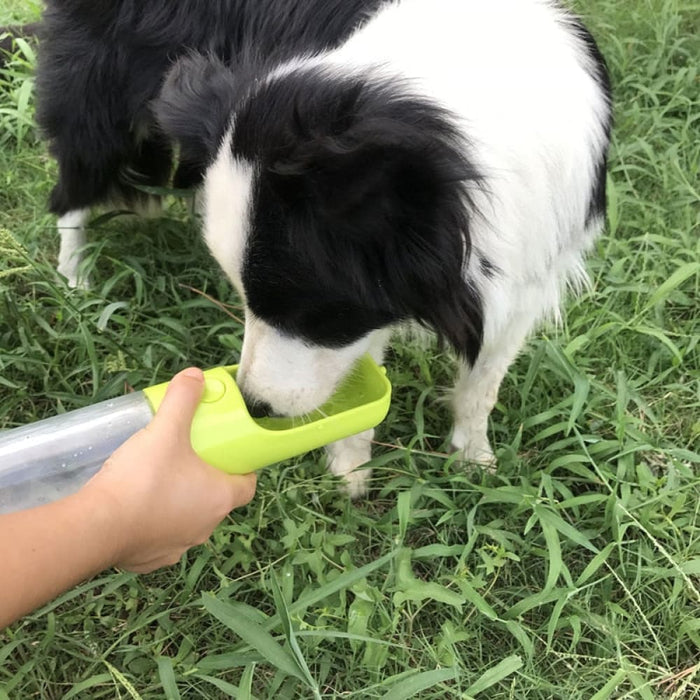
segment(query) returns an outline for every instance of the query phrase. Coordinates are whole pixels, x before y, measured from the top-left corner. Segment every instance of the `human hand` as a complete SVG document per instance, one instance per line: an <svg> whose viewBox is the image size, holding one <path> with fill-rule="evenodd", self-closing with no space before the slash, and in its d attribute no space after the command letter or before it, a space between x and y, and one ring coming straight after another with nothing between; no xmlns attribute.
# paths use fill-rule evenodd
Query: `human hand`
<svg viewBox="0 0 700 700"><path fill-rule="evenodd" d="M193 415L203 392L204 380L201 370L189 368L174 376L153 421L114 452L101 469L79 492L80 497L99 500L101 507L106 508L114 525L114 565L139 573L149 572L159 567L176 563L188 548L206 541L216 526L232 509L248 503L255 493L256 474L228 475L207 464L197 456L190 444L190 428Z"/></svg>

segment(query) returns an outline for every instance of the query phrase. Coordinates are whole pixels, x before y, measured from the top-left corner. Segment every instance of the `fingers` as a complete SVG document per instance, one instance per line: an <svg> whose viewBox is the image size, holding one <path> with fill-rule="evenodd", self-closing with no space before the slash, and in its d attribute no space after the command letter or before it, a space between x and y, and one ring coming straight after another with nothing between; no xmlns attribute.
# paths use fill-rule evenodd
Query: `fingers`
<svg viewBox="0 0 700 700"><path fill-rule="evenodd" d="M255 494L255 487L257 483L257 478L254 471L250 474L222 474L222 488L226 490L227 508L229 513L235 508L239 508L250 502Z"/></svg>
<svg viewBox="0 0 700 700"><path fill-rule="evenodd" d="M215 482L209 482L211 486L217 485L210 500L202 503L201 516L197 522L197 534L189 533L177 543L173 540L165 547L148 551L140 557L129 557L117 563L121 568L137 573L147 573L161 567L176 564L184 552L191 547L205 542L219 523L232 510L246 504L254 497L256 485L256 473L241 475L229 475L211 468Z"/></svg>
<svg viewBox="0 0 700 700"><path fill-rule="evenodd" d="M255 494L257 479L255 472L241 475L235 475L229 474L216 470L212 466L212 475L217 479L216 490L216 500L219 505L212 505L212 512L218 511L219 518L223 518L232 510L247 504L251 501Z"/></svg>
<svg viewBox="0 0 700 700"><path fill-rule="evenodd" d="M166 427L175 434L183 434L188 436L193 416L202 396L204 385L204 375L200 369L192 367L184 370L173 377L167 389L166 393L153 421L153 425L159 429Z"/></svg>
<svg viewBox="0 0 700 700"><path fill-rule="evenodd" d="M255 495L257 480L256 472L243 475L229 476L229 485L231 496L231 509L237 508L250 502Z"/></svg>
<svg viewBox="0 0 700 700"><path fill-rule="evenodd" d="M117 564L118 567L127 571L138 574L147 574L164 567L172 566L178 563L186 550L184 549L180 552L174 552L158 556L154 558L141 561L129 561Z"/></svg>

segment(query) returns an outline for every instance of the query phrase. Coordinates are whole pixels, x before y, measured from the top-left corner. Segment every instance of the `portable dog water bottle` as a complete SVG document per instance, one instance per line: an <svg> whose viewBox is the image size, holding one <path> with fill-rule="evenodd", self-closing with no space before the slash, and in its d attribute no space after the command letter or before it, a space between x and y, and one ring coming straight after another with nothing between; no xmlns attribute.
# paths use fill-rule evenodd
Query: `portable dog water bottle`
<svg viewBox="0 0 700 700"><path fill-rule="evenodd" d="M385 418L389 406L391 387L383 368L377 366L369 356L362 357L329 401L313 413L297 418L251 418L235 380L237 366L219 367L205 371L205 390L192 422L191 439L194 450L208 463L228 473L246 473L319 447L375 426ZM47 503L74 492L92 476L117 447L150 422L165 394L168 382L130 394L0 433L0 514Z"/></svg>

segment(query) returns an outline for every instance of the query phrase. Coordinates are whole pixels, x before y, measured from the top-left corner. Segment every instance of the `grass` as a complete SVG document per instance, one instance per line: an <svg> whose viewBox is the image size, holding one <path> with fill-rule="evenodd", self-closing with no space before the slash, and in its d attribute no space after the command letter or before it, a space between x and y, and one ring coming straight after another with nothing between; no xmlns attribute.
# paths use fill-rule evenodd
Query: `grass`
<svg viewBox="0 0 700 700"><path fill-rule="evenodd" d="M208 544L190 552L176 567L145 576L106 571L0 634L0 698L467 698L572 700L700 698L700 462L698 165L700 161L697 4L678 0L641 0L636 3L582 0L577 5L587 18L611 66L616 92L616 128L611 162L609 228L591 258L592 291L569 303L564 326L539 333L509 372L490 425L500 464L497 476L467 473L446 454L449 414L439 398L452 379L452 364L438 349L398 344L387 362L396 391L389 417L379 430L371 498L354 506L346 501L317 453L261 472L257 497L219 527ZM207 254L184 203L173 201L162 219L147 222L105 217L94 222L87 265L95 287L85 294L69 293L53 272L58 242L43 206L55 172L31 125L31 48L26 46L5 74L0 92L0 402L0 427L7 428L162 380L189 362L209 367L236 358L242 333L236 299ZM0 9L0 21L22 17L27 5L16 1Z"/></svg>

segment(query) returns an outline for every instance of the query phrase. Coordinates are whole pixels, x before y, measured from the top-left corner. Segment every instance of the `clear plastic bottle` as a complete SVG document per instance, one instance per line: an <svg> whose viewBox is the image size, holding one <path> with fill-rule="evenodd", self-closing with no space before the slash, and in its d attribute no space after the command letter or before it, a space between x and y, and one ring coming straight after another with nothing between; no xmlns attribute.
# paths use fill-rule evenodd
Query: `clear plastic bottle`
<svg viewBox="0 0 700 700"><path fill-rule="evenodd" d="M149 403L142 391L129 394L0 433L0 514L19 510L47 503L75 492L97 471L116 448L149 423L153 416Z"/></svg>

